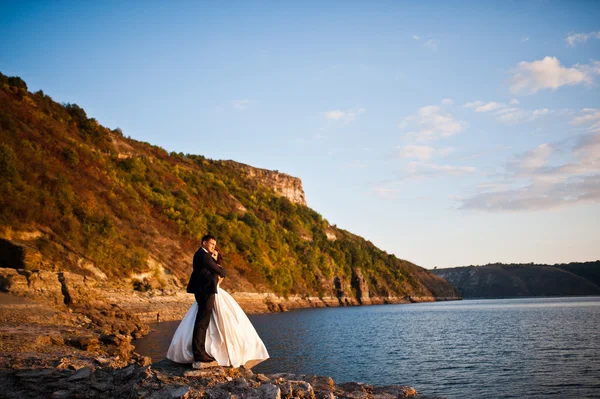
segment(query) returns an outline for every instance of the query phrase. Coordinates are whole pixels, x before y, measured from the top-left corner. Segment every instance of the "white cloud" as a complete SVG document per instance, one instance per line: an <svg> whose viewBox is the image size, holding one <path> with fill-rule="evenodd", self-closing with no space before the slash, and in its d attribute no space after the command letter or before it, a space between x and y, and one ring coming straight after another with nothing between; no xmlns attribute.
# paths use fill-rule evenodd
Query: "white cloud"
<svg viewBox="0 0 600 399"><path fill-rule="evenodd" d="M502 192L486 192L473 197L462 200L461 209L469 209L492 212L505 211L540 210L575 204L581 202L593 201L594 202L600 201L600 174L589 178L567 182L560 185L552 186L548 189L533 185Z"/></svg>
<svg viewBox="0 0 600 399"><path fill-rule="evenodd" d="M487 112L499 109L506 107L506 104L502 103L494 102L489 102L485 103L481 101L474 101L476 102L466 103L463 107L470 108L474 108L476 112L480 113L481 112Z"/></svg>
<svg viewBox="0 0 600 399"><path fill-rule="evenodd" d="M502 211L538 210L570 205L585 202L600 202L600 132L580 137L577 143L568 152L573 161L556 166L551 165L550 161L553 153L557 150L556 146L548 143L543 144L524 154L515 157L507 166L507 175L499 182L490 182L485 186L479 186L476 193L469 197L462 198L460 208L495 212Z"/></svg>
<svg viewBox="0 0 600 399"><path fill-rule="evenodd" d="M497 120L504 123L509 124L515 124L529 122L544 116L551 114L553 111L546 108L541 109L529 110L524 110L513 107L498 110L495 114Z"/></svg>
<svg viewBox="0 0 600 399"><path fill-rule="evenodd" d="M588 130L592 132L600 133L600 109L592 109L586 108L588 109L583 109L580 113L580 115L575 117L571 122L572 124L577 125L589 125Z"/></svg>
<svg viewBox="0 0 600 399"><path fill-rule="evenodd" d="M444 98L441 102L442 105L451 105L455 102L452 99L448 98Z"/></svg>
<svg viewBox="0 0 600 399"><path fill-rule="evenodd" d="M324 113L324 117L329 120L338 121L343 122L341 123L347 124L353 122L358 116L367 110L364 108L359 108L357 109L351 109L344 111L340 110L336 110L328 111Z"/></svg>
<svg viewBox="0 0 600 399"><path fill-rule="evenodd" d="M456 135L466 128L467 123L462 121L457 120L449 113L444 114L440 112L440 107L435 105L421 107L416 114L405 118L400 122L398 126L403 129L409 126L413 128L407 135L421 141L430 140Z"/></svg>
<svg viewBox="0 0 600 399"><path fill-rule="evenodd" d="M598 32L580 33L570 33L565 39L569 46L573 47L575 46L577 42L585 42L590 39L600 39L600 31L596 31Z"/></svg>
<svg viewBox="0 0 600 399"><path fill-rule="evenodd" d="M397 148L398 152L398 156L402 158L415 158L421 160L430 160L436 152L435 148L429 146L408 145Z"/></svg>
<svg viewBox="0 0 600 399"><path fill-rule="evenodd" d="M233 104L234 109L239 110L237 111L242 111L247 109L249 105L249 100L245 99L241 99L243 100L237 100L233 101L232 106Z"/></svg>
<svg viewBox="0 0 600 399"><path fill-rule="evenodd" d="M483 105L484 103L484 102L479 100L477 101L469 102L464 104L463 106L466 108L475 108Z"/></svg>
<svg viewBox="0 0 600 399"><path fill-rule="evenodd" d="M420 37L418 35L414 34L412 36L413 39L418 41L419 39L420 41Z"/></svg>
<svg viewBox="0 0 600 399"><path fill-rule="evenodd" d="M546 143L540 145L536 148L516 158L512 163L513 167L517 170L526 171L534 171L539 169L545 165L550 157L554 151L554 147Z"/></svg>
<svg viewBox="0 0 600 399"><path fill-rule="evenodd" d="M506 107L505 103L489 102L488 103L475 109L476 112L486 112L495 110Z"/></svg>
<svg viewBox="0 0 600 399"><path fill-rule="evenodd" d="M557 58L548 56L543 59L530 62L520 62L512 71L512 76L510 90L515 94L532 94L543 89L552 89L554 90L566 85L591 84L593 80L593 75L600 73L600 65L597 61L589 65L575 65L570 68L563 67Z"/></svg>
<svg viewBox="0 0 600 399"><path fill-rule="evenodd" d="M443 164L432 163L412 161L407 164L406 168L403 169L403 176L409 178L417 179L430 178L442 176L462 176L472 174L477 172L476 168L469 166L458 166Z"/></svg>
<svg viewBox="0 0 600 399"><path fill-rule="evenodd" d="M521 40L522 43L529 41L531 39L528 37L522 37Z"/></svg>
<svg viewBox="0 0 600 399"><path fill-rule="evenodd" d="M509 146L501 145L492 148L482 149L474 152L468 153L457 159L462 160L468 160L475 159L492 156L497 153L506 151L512 148Z"/></svg>
<svg viewBox="0 0 600 399"><path fill-rule="evenodd" d="M328 119L334 120L338 120L344 117L345 113L342 111L338 110L335 110L331 111L325 112L325 117Z"/></svg>
<svg viewBox="0 0 600 399"><path fill-rule="evenodd" d="M426 42L425 42L424 46L434 51L437 51L438 47L437 40L433 39L430 39Z"/></svg>
<svg viewBox="0 0 600 399"><path fill-rule="evenodd" d="M440 157L444 157L448 155L453 152L454 152L455 149L452 147L446 147L438 150L437 151Z"/></svg>
<svg viewBox="0 0 600 399"><path fill-rule="evenodd" d="M534 120L547 115L551 113L552 111L551 112L548 108L544 108L542 109L536 109L532 111L531 111L529 120Z"/></svg>
<svg viewBox="0 0 600 399"><path fill-rule="evenodd" d="M574 153L579 160L580 160L582 164L591 166L600 170L600 132L595 134L584 136L574 148Z"/></svg>
<svg viewBox="0 0 600 399"><path fill-rule="evenodd" d="M525 110L515 107L520 102L516 99L511 99L509 103L510 107L506 103L492 101L486 102L478 100L476 101L465 103L462 107L473 109L475 112L482 113L494 111L497 120L507 124L513 124L529 122L552 113L555 112L547 108L529 110Z"/></svg>

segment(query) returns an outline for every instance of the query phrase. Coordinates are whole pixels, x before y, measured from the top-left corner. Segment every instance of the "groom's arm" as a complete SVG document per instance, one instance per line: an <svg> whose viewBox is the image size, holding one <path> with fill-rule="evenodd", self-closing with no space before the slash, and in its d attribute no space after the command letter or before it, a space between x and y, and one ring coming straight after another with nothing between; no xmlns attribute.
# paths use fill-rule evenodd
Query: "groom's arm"
<svg viewBox="0 0 600 399"><path fill-rule="evenodd" d="M206 268L214 273L215 273L222 277L226 277L226 272L224 268L217 264L210 254L206 253L205 254L203 258L203 263Z"/></svg>

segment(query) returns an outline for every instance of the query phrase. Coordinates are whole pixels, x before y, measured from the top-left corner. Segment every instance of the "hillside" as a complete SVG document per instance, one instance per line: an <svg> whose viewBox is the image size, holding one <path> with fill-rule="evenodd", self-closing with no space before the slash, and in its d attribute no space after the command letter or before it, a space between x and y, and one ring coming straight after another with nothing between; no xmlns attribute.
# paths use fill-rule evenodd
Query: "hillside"
<svg viewBox="0 0 600 399"><path fill-rule="evenodd" d="M149 291L182 291L189 277L192 256L202 236L209 232L217 237L228 273L223 287L232 292L273 293L279 296L333 297L341 303L381 303L400 298L454 298L458 293L445 280L410 262L386 253L361 237L331 225L319 214L307 206L300 179L277 172L259 169L232 161L211 160L200 155L170 153L159 147L124 136L120 129L107 129L75 104L58 104L41 91L29 93L25 81L0 75L0 268L59 271L66 271L126 290Z"/></svg>
<svg viewBox="0 0 600 399"><path fill-rule="evenodd" d="M600 295L600 261L551 265L521 264L493 264L482 266L475 266L459 267L433 270L433 273L446 279L458 289L464 298L502 298L536 296Z"/></svg>

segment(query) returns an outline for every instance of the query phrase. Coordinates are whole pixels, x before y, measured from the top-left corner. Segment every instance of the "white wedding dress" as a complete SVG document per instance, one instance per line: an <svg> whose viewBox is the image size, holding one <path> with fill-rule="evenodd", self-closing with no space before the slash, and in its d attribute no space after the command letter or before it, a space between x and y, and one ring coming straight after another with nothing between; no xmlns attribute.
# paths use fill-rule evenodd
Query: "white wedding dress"
<svg viewBox="0 0 600 399"><path fill-rule="evenodd" d="M217 360L218 366L227 366L238 367L243 366L248 369L269 358L267 350L247 316L234 299L224 289L218 288L218 292L215 296L215 303L207 333L205 343L206 352ZM174 335L167 353L167 358L177 363L193 363L192 342L194 324L199 306L194 302L179 325Z"/></svg>

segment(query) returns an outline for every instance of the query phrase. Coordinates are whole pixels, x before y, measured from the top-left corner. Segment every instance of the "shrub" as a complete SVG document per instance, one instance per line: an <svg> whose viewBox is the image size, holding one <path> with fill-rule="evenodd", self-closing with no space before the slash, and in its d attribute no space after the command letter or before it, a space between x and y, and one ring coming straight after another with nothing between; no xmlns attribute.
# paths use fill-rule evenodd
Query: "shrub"
<svg viewBox="0 0 600 399"><path fill-rule="evenodd" d="M244 215L241 220L249 226L249 227L254 228L258 227L261 223L261 222L253 213L248 211Z"/></svg>
<svg viewBox="0 0 600 399"><path fill-rule="evenodd" d="M68 147L63 150L63 154L68 165L72 167L78 166L79 162L79 157L76 151Z"/></svg>
<svg viewBox="0 0 600 399"><path fill-rule="evenodd" d="M4 178L8 180L12 180L18 175L17 162L17 158L15 153L11 147L3 143L0 143L0 177Z"/></svg>

